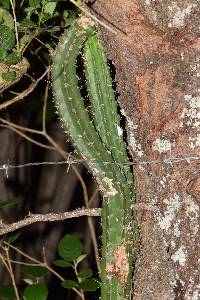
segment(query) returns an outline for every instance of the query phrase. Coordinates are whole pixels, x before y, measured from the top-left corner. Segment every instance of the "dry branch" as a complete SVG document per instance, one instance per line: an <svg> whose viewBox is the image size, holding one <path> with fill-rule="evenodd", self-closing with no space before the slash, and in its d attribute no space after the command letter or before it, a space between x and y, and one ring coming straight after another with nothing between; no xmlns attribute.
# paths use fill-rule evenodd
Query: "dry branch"
<svg viewBox="0 0 200 300"><path fill-rule="evenodd" d="M40 81L44 78L49 71L49 68L47 68L45 72L35 81L32 82L28 88L18 95L12 99L7 101L6 102L1 104L0 106L0 110L3 109L4 109L14 103L24 98L32 92Z"/></svg>
<svg viewBox="0 0 200 300"><path fill-rule="evenodd" d="M59 221L67 219L72 218L83 216L100 216L101 210L100 208L86 209L88 208L80 208L82 209L78 209L68 212L59 213L39 214L33 214L29 213L27 217L22 220L9 224L5 224L1 223L0 227L0 236L10 232L12 232L18 229L29 225L38 222L50 222Z"/></svg>

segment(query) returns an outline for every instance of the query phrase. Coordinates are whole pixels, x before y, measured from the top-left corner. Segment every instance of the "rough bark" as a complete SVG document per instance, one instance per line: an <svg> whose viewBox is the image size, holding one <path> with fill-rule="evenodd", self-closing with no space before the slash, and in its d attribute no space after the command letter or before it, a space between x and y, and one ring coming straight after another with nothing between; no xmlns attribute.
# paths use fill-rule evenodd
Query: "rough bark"
<svg viewBox="0 0 200 300"><path fill-rule="evenodd" d="M116 67L117 73L117 87L120 94L119 100L122 114L126 116L129 148L130 153L134 160L140 161L165 159L169 157L184 157L199 156L200 150L200 93L199 85L200 81L199 60L200 40L199 36L200 24L200 4L199 0L176 1L170 0L163 1L143 0L138 1L134 0L97 0L92 5L91 10L99 18L124 32L116 34L101 28L102 36L109 55ZM199 161L182 161L178 163L168 163L164 162L157 164L138 165L134 168L135 182L137 193L137 202L155 206L156 212L145 210L138 216L141 230L140 253L136 265L134 280L134 294L133 299L143 300L154 299L188 299L195 300L200 299L200 277L199 273L200 263L199 255L200 247L199 221L200 217L200 174Z"/></svg>

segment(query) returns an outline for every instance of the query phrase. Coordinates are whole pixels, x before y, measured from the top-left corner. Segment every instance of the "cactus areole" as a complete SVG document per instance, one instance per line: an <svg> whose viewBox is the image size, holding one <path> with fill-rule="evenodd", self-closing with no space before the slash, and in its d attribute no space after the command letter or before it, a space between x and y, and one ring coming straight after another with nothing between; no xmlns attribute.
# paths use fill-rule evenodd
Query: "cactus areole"
<svg viewBox="0 0 200 300"><path fill-rule="evenodd" d="M88 161L88 167L97 180L103 197L102 218L102 248L101 271L101 300L120 300L131 299L132 289L132 283L133 264L136 256L137 248L138 230L135 214L133 210L134 193L133 188L133 179L128 164L119 164L119 162L127 163L128 159L121 132L119 132L120 124L120 120L117 110L117 104L112 87L112 83L105 53L94 28L94 24L89 18L82 16L74 22L61 38L53 58L52 75L52 83L56 106L62 123L65 130L71 141L81 156ZM83 54L84 68L86 79L86 84L90 103L89 107L90 111L86 110L78 85L78 81L76 71L76 61L81 49ZM100 163L105 160L111 164ZM92 163L95 159L96 163Z"/></svg>

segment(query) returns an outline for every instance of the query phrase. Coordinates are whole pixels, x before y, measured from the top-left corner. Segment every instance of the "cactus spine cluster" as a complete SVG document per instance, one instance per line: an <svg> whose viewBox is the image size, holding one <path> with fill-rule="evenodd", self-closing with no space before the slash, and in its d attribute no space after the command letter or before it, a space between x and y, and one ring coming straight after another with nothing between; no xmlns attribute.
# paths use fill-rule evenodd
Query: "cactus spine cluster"
<svg viewBox="0 0 200 300"><path fill-rule="evenodd" d="M101 300L127 300L131 298L131 291L132 267L136 252L136 242L138 233L138 229L132 207L134 196L132 186L132 176L128 164L119 164L116 162L128 162L126 150L120 130L120 121L117 111L117 105L112 87L112 82L110 76L105 53L92 24L91 20L85 17L81 17L73 23L69 29L64 33L57 47L53 62L52 72L53 84L52 84L57 108L64 127L72 142L82 157L88 161L89 168L95 177L98 183L103 196L102 219L102 224L103 232L102 236L101 287ZM85 70L87 88L90 102L90 107L86 109L78 85L78 80L76 72L76 59L83 47L84 72ZM107 165L101 162L108 161Z"/></svg>

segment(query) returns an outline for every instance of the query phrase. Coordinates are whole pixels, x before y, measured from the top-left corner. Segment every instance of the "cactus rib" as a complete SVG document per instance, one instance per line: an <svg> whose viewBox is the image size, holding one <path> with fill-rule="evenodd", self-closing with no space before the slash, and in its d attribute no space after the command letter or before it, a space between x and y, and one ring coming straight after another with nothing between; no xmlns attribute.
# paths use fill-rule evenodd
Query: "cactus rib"
<svg viewBox="0 0 200 300"><path fill-rule="evenodd" d="M101 300L128 300L131 296L131 287L132 267L135 251L133 245L133 241L137 236L137 228L133 219L132 203L133 201L133 191L131 186L132 176L129 167L116 164L115 161L127 162L128 160L122 137L118 134L119 118L117 114L117 106L112 88L112 83L109 74L106 56L97 36L94 33L90 20L85 17L81 17L71 25L71 26L64 34L60 41L53 59L52 75L56 106L65 129L68 133L73 143L84 159L99 161L94 164L91 162L88 163L90 169L96 178L100 187L103 197L102 220L103 233L102 236L102 252L101 275L102 284L101 291ZM84 49L84 61L87 84L87 88L91 104L92 118L85 108L78 86L78 82L76 72L76 60L82 46ZM112 164L102 164L101 161L107 161Z"/></svg>
<svg viewBox="0 0 200 300"><path fill-rule="evenodd" d="M87 79L87 84L92 106L96 128L99 133L101 138L103 142L111 153L112 157L116 161L128 162L127 155L123 141L122 136L120 125L120 120L119 116L117 112L117 103L115 100L115 96L114 92L112 88L112 83L109 72L106 55L97 35L93 35L88 38L85 43L84 48L84 53L85 71ZM127 176L130 175L130 169L125 164L120 166L123 170L127 169ZM132 181L132 175L130 179Z"/></svg>

